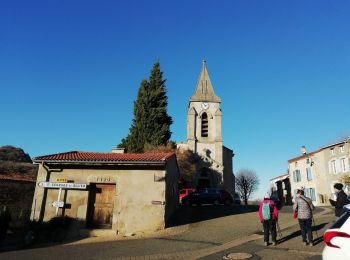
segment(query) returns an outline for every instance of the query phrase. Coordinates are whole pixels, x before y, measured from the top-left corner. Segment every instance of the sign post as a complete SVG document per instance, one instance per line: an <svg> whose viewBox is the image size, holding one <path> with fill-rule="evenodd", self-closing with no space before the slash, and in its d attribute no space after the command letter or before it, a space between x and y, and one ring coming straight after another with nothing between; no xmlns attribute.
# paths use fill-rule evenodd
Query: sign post
<svg viewBox="0 0 350 260"><path fill-rule="evenodd" d="M38 185L40 187L45 188L49 188L66 189L86 189L87 185L86 184L76 183L57 182L56 182L39 182Z"/></svg>
<svg viewBox="0 0 350 260"><path fill-rule="evenodd" d="M60 201L61 194L62 190L62 188L60 188L59 191L56 203L59 203ZM54 204L55 202L53 204L54 207L56 207L56 216L57 218L58 214L59 205L56 205Z"/></svg>
<svg viewBox="0 0 350 260"><path fill-rule="evenodd" d="M60 201L61 193L62 193L62 189L86 189L87 187L87 185L86 184L78 183L71 183L65 182L68 180L64 178L57 178L56 180L61 182L40 182L39 181L38 186L44 188L59 189L57 200L52 203L52 206L56 208L56 216L58 216L58 212L59 208L63 208L64 206L64 201Z"/></svg>

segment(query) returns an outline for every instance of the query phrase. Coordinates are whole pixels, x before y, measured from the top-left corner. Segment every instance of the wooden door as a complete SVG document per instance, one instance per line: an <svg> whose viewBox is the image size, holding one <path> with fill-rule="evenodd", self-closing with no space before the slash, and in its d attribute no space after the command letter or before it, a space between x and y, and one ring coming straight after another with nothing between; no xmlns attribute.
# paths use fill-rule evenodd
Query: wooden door
<svg viewBox="0 0 350 260"><path fill-rule="evenodd" d="M90 205L91 211L90 218L90 225L94 227L105 228L111 228L112 226L113 213L113 209L115 194L115 185L105 184L96 184L92 185L91 194L91 201Z"/></svg>

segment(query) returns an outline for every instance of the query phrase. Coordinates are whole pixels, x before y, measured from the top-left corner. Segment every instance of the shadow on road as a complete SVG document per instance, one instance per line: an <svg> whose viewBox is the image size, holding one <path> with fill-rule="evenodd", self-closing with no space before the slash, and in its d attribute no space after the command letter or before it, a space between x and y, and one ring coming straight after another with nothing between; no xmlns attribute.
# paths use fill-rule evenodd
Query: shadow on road
<svg viewBox="0 0 350 260"><path fill-rule="evenodd" d="M247 213L252 212L257 212L260 206L256 205L237 205L227 206L221 205L217 206L207 205L209 206L189 207L180 207L170 218L167 224L167 227L172 227L177 226L199 222L212 219L234 215Z"/></svg>
<svg viewBox="0 0 350 260"><path fill-rule="evenodd" d="M287 241L297 237L301 237L301 232L302 231L298 230L284 237L279 240L278 241L279 245L280 244ZM328 223L323 223L316 226L313 226L312 229L313 232L317 232L318 231L325 227ZM314 240L314 245L315 245L322 242L323 241L323 237L318 234L318 237L315 239ZM287 230L281 231L286 232L289 230L287 229ZM315 233L314 234L315 237Z"/></svg>

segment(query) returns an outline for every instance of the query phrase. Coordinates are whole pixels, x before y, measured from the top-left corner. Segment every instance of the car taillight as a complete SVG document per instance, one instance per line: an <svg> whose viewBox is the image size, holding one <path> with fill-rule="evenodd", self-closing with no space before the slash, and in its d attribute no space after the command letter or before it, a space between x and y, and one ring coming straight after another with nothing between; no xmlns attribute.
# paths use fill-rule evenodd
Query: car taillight
<svg viewBox="0 0 350 260"><path fill-rule="evenodd" d="M340 248L340 247L331 243L331 241L333 238L338 237L350 238L350 235L346 233L342 232L332 231L328 232L326 232L323 239L327 246L336 248Z"/></svg>

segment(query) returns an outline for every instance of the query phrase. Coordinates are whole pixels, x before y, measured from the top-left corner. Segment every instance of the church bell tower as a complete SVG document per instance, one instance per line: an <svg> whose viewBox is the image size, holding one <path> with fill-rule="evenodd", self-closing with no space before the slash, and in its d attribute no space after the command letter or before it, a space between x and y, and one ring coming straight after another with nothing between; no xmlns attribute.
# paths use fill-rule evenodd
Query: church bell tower
<svg viewBox="0 0 350 260"><path fill-rule="evenodd" d="M194 95L190 98L187 117L187 143L189 149L205 157L209 158L214 162L221 166L223 165L223 145L221 127L222 129L222 114L220 106L221 100L217 95L216 97L206 66L206 62L203 60L201 71Z"/></svg>
<svg viewBox="0 0 350 260"><path fill-rule="evenodd" d="M233 151L223 145L222 134L222 124L221 99L215 93L207 70L205 61L203 61L200 75L196 87L195 92L189 101L187 117L187 138L186 142L181 142L176 146L181 150L191 150L201 156L201 161L197 163L195 177L190 186L198 188L223 188L234 194L235 192L235 178L233 172L233 166L232 159L234 155Z"/></svg>

